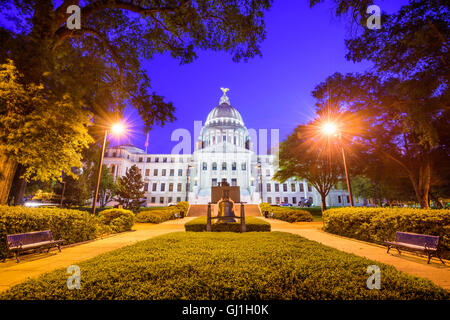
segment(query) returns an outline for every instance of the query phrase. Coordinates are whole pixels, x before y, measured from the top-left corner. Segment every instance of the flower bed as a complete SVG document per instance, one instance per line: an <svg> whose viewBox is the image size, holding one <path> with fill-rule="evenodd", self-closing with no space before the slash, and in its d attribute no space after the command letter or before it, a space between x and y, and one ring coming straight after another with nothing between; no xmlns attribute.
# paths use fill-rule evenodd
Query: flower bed
<svg viewBox="0 0 450 320"><path fill-rule="evenodd" d="M270 224L263 220L255 217L245 217L246 230L247 232L260 231L270 231L271 229ZM211 231L218 232L240 232L240 220L236 218L237 222L231 223L213 223L218 220L213 220ZM199 217L190 221L185 224L185 230L190 231L199 232L206 231L207 217Z"/></svg>

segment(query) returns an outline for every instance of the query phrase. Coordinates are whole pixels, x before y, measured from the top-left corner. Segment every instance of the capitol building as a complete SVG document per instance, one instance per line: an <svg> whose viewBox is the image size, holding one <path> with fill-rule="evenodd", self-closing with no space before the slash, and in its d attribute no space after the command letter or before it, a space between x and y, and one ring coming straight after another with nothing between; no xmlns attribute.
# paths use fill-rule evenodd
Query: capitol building
<svg viewBox="0 0 450 320"><path fill-rule="evenodd" d="M255 204L262 202L267 202L272 204L283 203L289 203L295 205L302 199L309 199L313 206L320 206L321 198L317 191L306 181L292 178L282 184L272 179L277 169L276 154L259 155L253 151L250 136L241 115L237 109L231 106L230 101L226 93L229 89L223 89L223 95L220 99L219 105L211 110L196 142L194 154L148 154L143 150L132 145L124 145L107 148L103 163L108 167L115 178L125 175L128 169L133 165L137 165L141 172L145 185L146 206L159 206L182 201L188 201L192 204L207 204L211 199L211 187L216 185L225 179L231 186L240 186L240 199L245 202ZM347 192L343 190L332 190L327 198L327 206L348 206L350 201ZM355 198L355 204L359 204L359 200Z"/></svg>

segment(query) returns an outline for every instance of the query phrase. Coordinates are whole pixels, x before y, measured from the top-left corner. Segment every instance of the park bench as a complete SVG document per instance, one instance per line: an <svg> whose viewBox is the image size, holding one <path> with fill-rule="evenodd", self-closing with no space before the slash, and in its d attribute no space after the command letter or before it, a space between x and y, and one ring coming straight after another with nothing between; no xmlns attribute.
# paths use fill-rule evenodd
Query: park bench
<svg viewBox="0 0 450 320"><path fill-rule="evenodd" d="M439 236L426 235L413 233L403 232L398 232L397 230L394 242L386 241L385 242L388 246L387 254L391 248L395 248L401 255L400 248L412 251L418 251L423 252L428 255L428 264L430 263L430 259L434 256L440 259L443 264L445 264L441 258L439 254Z"/></svg>
<svg viewBox="0 0 450 320"><path fill-rule="evenodd" d="M47 249L47 253L53 247L57 246L60 253L61 251L61 243L65 240L54 240L52 234L51 230L47 230L43 231L39 231L17 234L7 235L7 245L8 253L14 252L17 262L20 262L19 254L26 251ZM5 255L4 262L6 259Z"/></svg>

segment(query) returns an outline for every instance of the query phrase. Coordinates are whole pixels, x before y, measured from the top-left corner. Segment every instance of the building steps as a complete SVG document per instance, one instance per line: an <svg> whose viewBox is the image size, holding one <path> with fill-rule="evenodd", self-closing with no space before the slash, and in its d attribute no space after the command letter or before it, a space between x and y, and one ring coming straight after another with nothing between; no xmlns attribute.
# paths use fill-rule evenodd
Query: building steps
<svg viewBox="0 0 450 320"><path fill-rule="evenodd" d="M208 205L204 205L192 204L189 209L188 212L187 216L192 217L205 216L207 215L207 211ZM258 205L254 204L246 204L245 207L245 216L261 216L261 213ZM235 213L238 217L240 214L240 205L238 204L234 207ZM212 214L213 216L217 214L216 206L214 204L212 207Z"/></svg>

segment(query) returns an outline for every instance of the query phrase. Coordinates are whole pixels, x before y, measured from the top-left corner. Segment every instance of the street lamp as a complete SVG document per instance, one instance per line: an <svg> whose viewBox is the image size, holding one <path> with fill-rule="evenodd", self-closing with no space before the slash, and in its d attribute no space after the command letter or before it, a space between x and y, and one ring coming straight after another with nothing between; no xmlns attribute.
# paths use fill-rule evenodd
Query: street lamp
<svg viewBox="0 0 450 320"><path fill-rule="evenodd" d="M354 205L353 197L352 196L352 192L349 175L346 162L346 157L345 152L342 141L342 135L335 124L328 122L329 123L325 123L322 127L322 131L327 135L333 135L338 136L341 148L342 155L346 178L350 202L350 206L353 207Z"/></svg>
<svg viewBox="0 0 450 320"><path fill-rule="evenodd" d="M105 129L103 142L102 145L102 149L100 157L99 167L97 181L92 210L92 214L95 215L96 211L96 206L98 198L98 194L101 177L103 161L105 150L108 131L108 129ZM110 128L111 132L116 135L119 135L125 132L125 126L121 123L120 122L113 124Z"/></svg>

